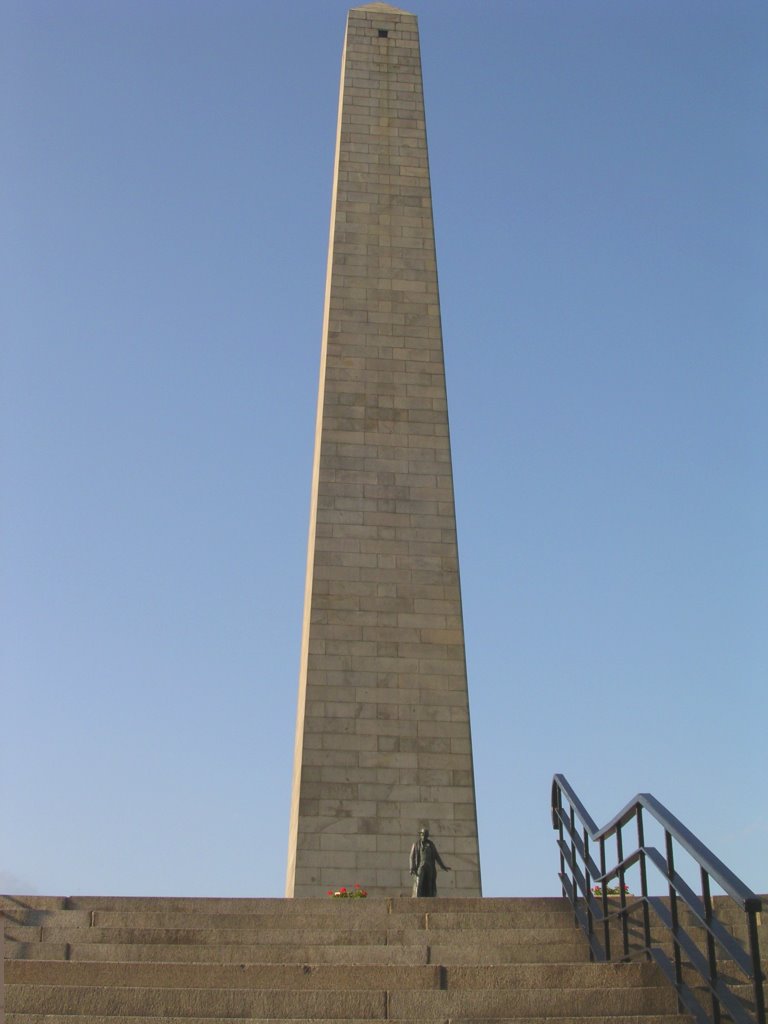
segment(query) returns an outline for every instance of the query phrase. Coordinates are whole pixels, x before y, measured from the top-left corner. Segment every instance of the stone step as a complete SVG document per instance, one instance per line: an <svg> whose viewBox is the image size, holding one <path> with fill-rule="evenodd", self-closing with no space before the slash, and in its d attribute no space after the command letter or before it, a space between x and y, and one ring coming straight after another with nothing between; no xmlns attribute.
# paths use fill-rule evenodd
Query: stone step
<svg viewBox="0 0 768 1024"><path fill-rule="evenodd" d="M22 942L47 941L108 941L92 937L113 929L117 932L202 929L211 933L219 929L246 934L253 931L290 931L303 936L308 931L354 930L375 928L393 933L393 929L413 931L449 931L460 928L464 931L513 931L519 933L546 930L551 942L556 932L565 937L578 930L570 914L549 913L517 915L440 912L403 915L389 914L358 905L353 912L342 915L320 913L304 916L281 914L199 914L175 912L52 911L13 909L6 914L4 923L6 938ZM628 927L630 937L639 938L643 935L642 917L637 913L629 918ZM617 919L610 924L612 941L621 940L622 926ZM704 935L704 928L689 922L686 926L692 934ZM736 925L725 923L725 930L739 937L743 930ZM664 936L652 920L653 941L664 941ZM603 926L596 921L595 933L602 940ZM763 945L768 946L768 935L762 927Z"/></svg>
<svg viewBox="0 0 768 1024"><path fill-rule="evenodd" d="M230 944L239 945L355 945L429 945L435 937L450 942L451 932L446 930L434 931L376 927L310 930L270 929L258 930L195 928L87 928L73 932L63 927L38 927L7 923L5 940L26 943L99 943L118 944L141 943L212 945ZM491 930L493 944L538 946L552 944L577 946L585 941L576 929L499 929ZM464 929L461 933L463 941L475 945L489 941L489 932L478 929Z"/></svg>
<svg viewBox="0 0 768 1024"><path fill-rule="evenodd" d="M121 1024L232 1024L233 1019L229 1017L173 1017L121 1016ZM8 1013L7 1024L73 1024L72 1016L67 1014ZM553 1017L517 1017L475 1018L453 1017L449 1024L490 1024L491 1019L495 1024L523 1024L551 1024ZM621 1015L621 1024L690 1024L690 1017L676 1015L645 1015L639 1016ZM606 1016L572 1017L566 1016L557 1018L557 1024L617 1024L616 1015ZM115 1024L115 1016L109 1015L78 1014L76 1024ZM336 1024L339 1018L300 1018L290 1018L293 1024ZM421 1019L387 1018L387 1024L421 1024ZM347 1017L345 1024L368 1024L377 1018L352 1019ZM287 1019L282 1018L259 1018L259 1024L279 1024Z"/></svg>
<svg viewBox="0 0 768 1024"><path fill-rule="evenodd" d="M35 946L54 951L50 959L59 959L66 947L98 945L125 946L133 944L153 945L230 945L240 947L259 946L267 942L288 947L304 948L308 945L380 945L400 943L408 946L451 945L460 934L462 941L497 947L515 945L531 946L556 945L571 947L586 944L582 932L572 927L563 930L545 929L490 929L486 932L478 929L415 929L406 931L399 929L373 927L344 930L302 930L270 929L249 931L241 930L143 928L79 929L53 928L6 923L6 957L21 956ZM628 936L631 949L644 945L643 932L631 929ZM653 944L671 948L670 936L662 934L652 934ZM611 933L612 949L621 950L623 942L621 933ZM600 930L595 933L599 942L603 943L604 933Z"/></svg>
<svg viewBox="0 0 768 1024"><path fill-rule="evenodd" d="M428 947L404 947L380 945L287 945L197 945L152 943L148 944L130 944L86 943L82 944L32 943L10 943L6 944L6 959L87 962L119 962L123 961L169 963L253 964L262 963L406 964L415 965L429 963Z"/></svg>
<svg viewBox="0 0 768 1024"><path fill-rule="evenodd" d="M64 909L66 898L60 897L29 895L12 895L0 894L0 912L4 912L16 908L33 908L53 910Z"/></svg>
<svg viewBox="0 0 768 1024"><path fill-rule="evenodd" d="M511 928L540 928L572 930L574 926L572 915L559 912L528 912L524 914L428 912L419 914L397 915L358 904L355 910L344 916L319 912L311 914L263 913L238 914L226 912L215 914L173 911L167 912L133 911L51 911L23 909L12 909L5 914L7 934L12 926L21 927L70 928L74 931L86 928L221 928L246 930L292 928L297 929L354 928L371 926L424 929L480 928L484 929Z"/></svg>
<svg viewBox="0 0 768 1024"><path fill-rule="evenodd" d="M747 916L731 900L725 902L716 903L715 912L718 921L730 932L738 936L743 943L747 937ZM768 944L768 897L763 897L764 909L757 922L757 929L761 945ZM691 912L680 904L679 917L681 924L687 929L692 930L699 929L703 931L703 927ZM641 928L643 918L641 905L631 909L629 920L633 924ZM651 923L653 927L655 916L651 910ZM613 905L610 909L614 913L619 907Z"/></svg>
<svg viewBox="0 0 768 1024"><path fill-rule="evenodd" d="M429 962L446 965L497 964L546 964L555 963L568 964L589 962L588 948L585 941L564 944L554 943L543 945L512 944L506 945L494 942L471 943L462 941L460 937L453 937L453 941L448 941L427 947Z"/></svg>
<svg viewBox="0 0 768 1024"><path fill-rule="evenodd" d="M298 931L286 929L257 930L200 928L175 929L171 928L97 928L81 929L74 933L63 927L52 928L7 924L6 929L6 940L28 942L40 941L58 943L76 940L78 944L93 943L126 944L131 943L193 944L197 945L216 944L253 945L274 944L289 945L295 942L304 944L385 945L389 941L396 941L403 931L383 928L327 929Z"/></svg>
<svg viewBox="0 0 768 1024"><path fill-rule="evenodd" d="M505 942L503 934L491 938L447 933L425 934L423 943L392 944L351 942L303 944L295 941L282 943L261 942L256 944L235 941L228 943L166 942L160 941L115 943L111 941L53 942L5 942L5 955L7 960L66 961L113 961L214 963L261 963L268 962L401 964L534 963L577 963L589 960L587 946L579 932L574 931L565 943ZM671 956L671 945L666 941L658 944Z"/></svg>
<svg viewBox="0 0 768 1024"><path fill-rule="evenodd" d="M150 1017L213 1017L282 1018L385 1019L387 1012L387 991L337 991L229 990L124 988L120 987L98 988L71 986L6 986L6 1010L7 1014L22 1013L75 1015L98 1015L123 1018L127 1016Z"/></svg>
<svg viewBox="0 0 768 1024"><path fill-rule="evenodd" d="M26 942L12 941L6 941L4 948L5 960L28 959L54 961L67 959L67 943Z"/></svg>
<svg viewBox="0 0 768 1024"><path fill-rule="evenodd" d="M90 927L92 920L92 912L86 911L67 911L58 909L54 910L22 907L14 907L3 910L3 914L7 933L10 924L40 927L43 925L58 922L74 928L81 927Z"/></svg>
<svg viewBox="0 0 768 1024"><path fill-rule="evenodd" d="M561 897L485 897L473 898L443 897L418 899L393 897L370 897L365 900L351 899L335 899L327 896L294 899L262 897L246 898L188 897L122 897L100 896L50 897L36 896L0 896L0 910L24 907L45 910L110 910L129 911L215 913L224 912L245 913L249 912L310 914L318 912L351 913L357 907L378 907L392 913L420 914L443 910L481 913L558 911L569 913L568 903Z"/></svg>
<svg viewBox="0 0 768 1024"><path fill-rule="evenodd" d="M429 990L301 990L110 987L101 988L71 985L8 985L6 1003L7 1013L96 1014L117 1016L295 1018L412 1018L430 1020L462 1017L466 1018L616 1016L647 1014L673 1014L676 1008L675 993L668 987L549 989L516 989L451 991Z"/></svg>
<svg viewBox="0 0 768 1024"><path fill-rule="evenodd" d="M568 1017L620 1017L623 1022L627 1016L649 1014L674 1015L676 1011L676 994L668 987L595 989L455 991L392 992L389 1001L389 1014L395 1017L413 1017L424 1020L464 1018L481 1019L516 1018L534 1016L555 1018Z"/></svg>
<svg viewBox="0 0 768 1024"><path fill-rule="evenodd" d="M97 988L116 987L138 989L217 989L330 990L335 991L440 988L441 967L426 965L413 966L391 965L376 966L347 965L341 977L337 966L280 963L243 965L177 964L124 962L120 963L11 961L6 968L6 982L9 986L20 985L73 986Z"/></svg>
<svg viewBox="0 0 768 1024"><path fill-rule="evenodd" d="M250 914L171 912L141 912L102 910L13 910L6 913L5 923L6 935L14 928L40 928L79 931L90 928L172 928L176 929L193 928L241 930L268 930L292 928L298 931L317 931L342 928L393 928L414 930L491 929L540 929L572 931L574 926L570 914L551 913L516 915L504 913L450 913L392 914L360 909L345 915L316 913L301 915L254 913Z"/></svg>
<svg viewBox="0 0 768 1024"><path fill-rule="evenodd" d="M611 964L501 965L445 966L441 965L395 966L348 965L341 976L336 966L299 964L203 965L128 962L112 963L13 961L7 965L6 982L10 985L41 985L139 988L284 989L354 990L359 989L416 990L536 989L631 988L666 985L663 975L656 966L648 963Z"/></svg>
<svg viewBox="0 0 768 1024"><path fill-rule="evenodd" d="M365 900L349 900L320 897L294 899L259 897L248 898L186 897L120 897L98 896L57 897L37 896L0 896L0 910L6 912L23 909L53 911L59 910L76 911L177 912L201 914L236 913L284 914L349 913L362 906L376 908L391 914L420 914L440 911L489 914L508 913L513 915L551 913L570 915L569 905L562 897L501 897L413 899L405 897L370 897ZM715 912L721 920L739 924L744 918L743 913L727 897L714 897ZM761 929L768 932L768 896L763 896L764 907ZM681 916L688 913L681 906ZM619 901L612 901L612 906L617 906Z"/></svg>
<svg viewBox="0 0 768 1024"><path fill-rule="evenodd" d="M111 945L106 943L71 944L33 943L6 943L6 959L18 959L117 962L127 960L142 962L239 963L287 962L351 964L368 963L416 964L431 963L461 965L475 963L576 963L588 961L588 949L583 941L532 946L517 944L508 945L485 942L475 946L448 936L440 943L432 946L340 945L336 946L264 945L253 946L232 944L212 947L208 945L165 945L160 943Z"/></svg>
<svg viewBox="0 0 768 1024"><path fill-rule="evenodd" d="M428 930L475 929L489 930L494 929L541 929L565 931L572 931L575 927L572 913L565 912L537 911L512 913L506 912L489 912L481 914L476 912L437 911L424 914L425 926Z"/></svg>
<svg viewBox="0 0 768 1024"><path fill-rule="evenodd" d="M586 941L582 933L574 927L566 929L555 929L517 928L484 930L466 928L453 932L445 930L431 931L410 930L397 932L390 930L393 940L409 945L452 943L458 939L473 945L491 944L496 945L518 945L540 948L550 944L580 946Z"/></svg>

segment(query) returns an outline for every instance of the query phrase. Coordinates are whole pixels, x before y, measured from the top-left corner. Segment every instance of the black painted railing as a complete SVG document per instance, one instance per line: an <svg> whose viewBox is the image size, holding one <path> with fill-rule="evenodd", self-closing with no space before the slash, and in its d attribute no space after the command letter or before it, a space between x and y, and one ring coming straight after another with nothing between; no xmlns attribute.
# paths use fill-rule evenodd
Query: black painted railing
<svg viewBox="0 0 768 1024"><path fill-rule="evenodd" d="M603 828L599 829L563 775L553 778L551 803L553 828L557 830L562 890L572 905L576 922L586 933L592 961L627 960L642 957L657 963L676 990L679 1011L690 1014L698 1024L730 1020L737 1024L767 1024L758 931L762 901L651 794L639 794ZM715 883L745 915L746 948L717 916L710 885ZM698 895L675 868L675 854L682 850L692 859L701 881ZM663 830L664 852L646 844L646 823ZM648 877L651 868L661 874L666 897L649 896ZM640 895L629 894L626 878L639 876ZM624 830L634 824L637 832L630 849ZM608 865L609 839L615 839L615 863ZM618 956L611 947L620 944Z"/></svg>

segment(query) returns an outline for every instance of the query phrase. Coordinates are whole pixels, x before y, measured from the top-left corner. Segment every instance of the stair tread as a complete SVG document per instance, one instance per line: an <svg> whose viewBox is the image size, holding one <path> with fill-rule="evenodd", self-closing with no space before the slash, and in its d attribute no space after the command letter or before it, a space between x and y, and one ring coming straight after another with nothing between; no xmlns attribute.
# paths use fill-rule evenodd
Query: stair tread
<svg viewBox="0 0 768 1024"><path fill-rule="evenodd" d="M122 1016L122 1024L230 1024L234 1021L250 1019L233 1017L172 1017ZM482 1018L452 1017L446 1024L552 1024L553 1017ZM64 1014L7 1013L7 1024L72 1024L72 1016ZM620 1024L686 1024L691 1020L686 1015L622 1015ZM556 1017L557 1024L616 1024L617 1018L613 1016L592 1016L588 1017ZM114 1017L95 1015L78 1015L78 1024L114 1024ZM305 1018L289 1018L295 1024L337 1024L338 1018ZM386 1024L422 1024L423 1018L393 1018L389 1017ZM345 1018L345 1024L369 1024L373 1018ZM287 1018L259 1018L259 1024L278 1024Z"/></svg>
<svg viewBox="0 0 768 1024"><path fill-rule="evenodd" d="M513 985L518 988L533 988L548 985L564 988L586 988L610 985L629 987L665 984L655 965L647 963L525 964L471 965L346 965L341 987L338 966L300 963L201 965L132 962L76 962L10 961L5 978L9 984L87 985L98 986L105 984L136 987L189 988L276 988L288 985L303 989L402 988L454 989L491 988Z"/></svg>

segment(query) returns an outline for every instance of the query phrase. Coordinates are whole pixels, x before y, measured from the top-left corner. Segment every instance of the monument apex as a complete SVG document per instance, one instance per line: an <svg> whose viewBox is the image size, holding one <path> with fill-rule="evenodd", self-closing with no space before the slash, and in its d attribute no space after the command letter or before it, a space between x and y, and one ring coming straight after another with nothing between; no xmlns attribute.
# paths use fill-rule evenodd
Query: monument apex
<svg viewBox="0 0 768 1024"><path fill-rule="evenodd" d="M452 870L440 876L440 895L480 896L480 868L446 393L417 21L414 15L376 2L349 11L343 52L312 486L286 895L315 896L358 881L372 896L410 893L409 850L422 828L430 830Z"/></svg>

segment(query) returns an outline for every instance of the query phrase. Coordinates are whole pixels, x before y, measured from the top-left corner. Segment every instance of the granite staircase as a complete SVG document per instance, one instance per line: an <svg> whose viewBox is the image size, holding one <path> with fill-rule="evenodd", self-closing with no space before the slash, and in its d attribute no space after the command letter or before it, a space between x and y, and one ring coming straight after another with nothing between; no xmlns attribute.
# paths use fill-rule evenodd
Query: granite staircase
<svg viewBox="0 0 768 1024"><path fill-rule="evenodd" d="M221 1024L238 1020L281 1021L388 1021L499 1022L576 1024L671 1024L689 1019L678 1015L675 995L653 964L589 964L586 944L564 900L558 899L244 899L187 899L3 897L0 904L5 916L5 1001L8 1024Z"/></svg>

